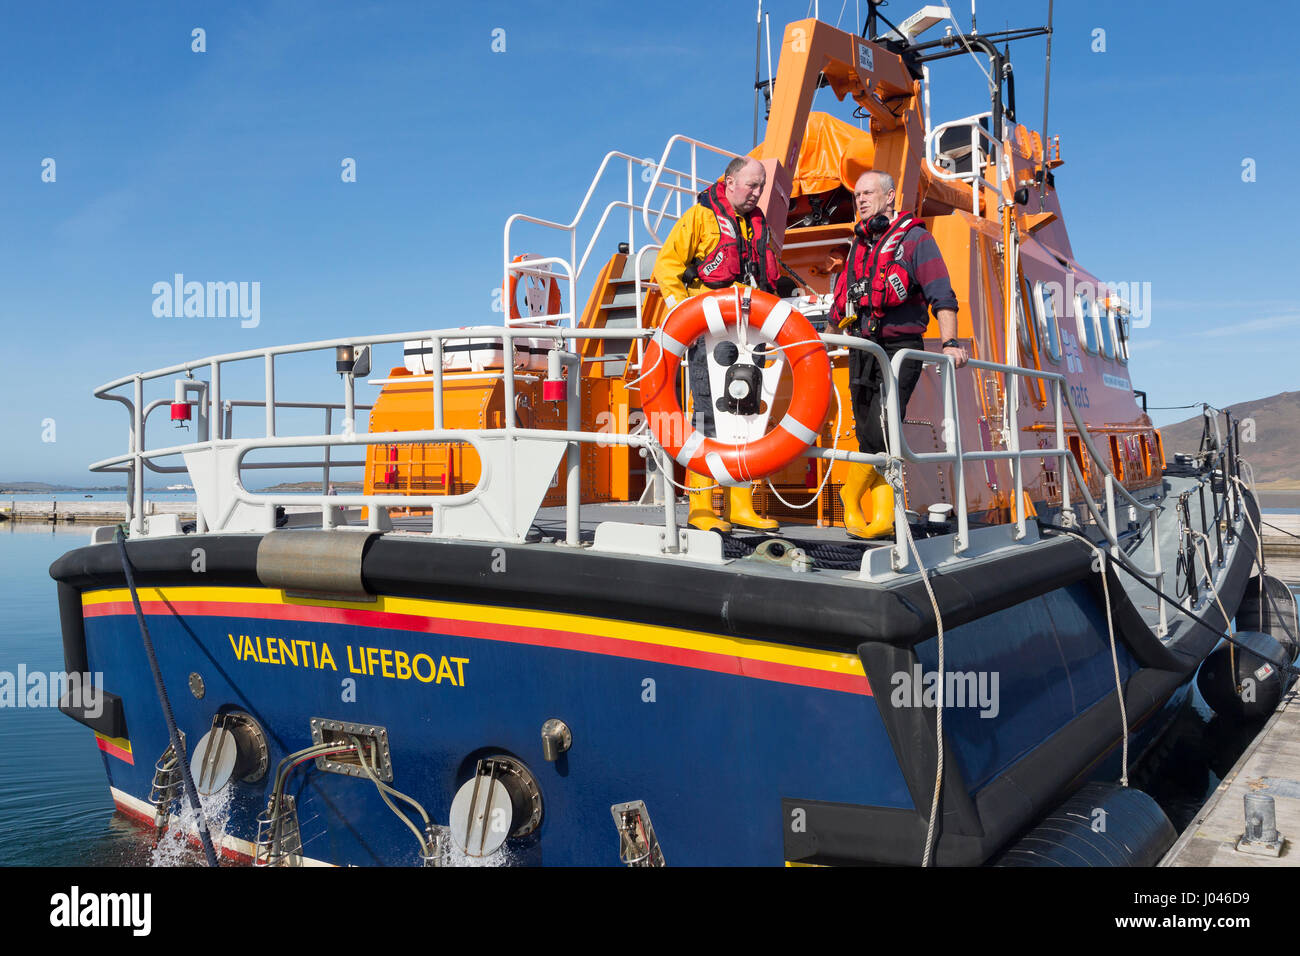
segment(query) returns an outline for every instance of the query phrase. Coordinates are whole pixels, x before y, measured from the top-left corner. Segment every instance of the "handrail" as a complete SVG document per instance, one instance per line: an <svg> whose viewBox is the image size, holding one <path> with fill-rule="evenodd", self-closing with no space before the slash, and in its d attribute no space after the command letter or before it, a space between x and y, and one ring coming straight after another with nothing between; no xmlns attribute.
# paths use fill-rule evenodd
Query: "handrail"
<svg viewBox="0 0 1300 956"><path fill-rule="evenodd" d="M964 468L975 462L1009 460L1015 480L1016 538L1024 538L1026 519L1021 472L1025 458L1064 459L1061 510L1073 522L1070 482L1072 476L1088 513L1116 554L1120 546L1116 532L1116 502L1123 501L1151 516L1151 534L1158 537L1157 516L1161 506L1139 500L1117 479L1100 454L1069 392L1064 373L973 359L968 367L1002 374L1003 394L1008 396L1002 450L962 448L961 403L957 400L955 363L945 354L905 348L890 357L877 342L853 336L825 332L818 338L829 350L856 349L870 353L889 373L882 376L891 453L871 454L832 447L810 447L802 457L869 463L888 470L906 461L921 463L949 462L955 465L955 502L958 525L953 541L955 556L967 550L969 534ZM526 438L571 443L623 444L660 453L650 436L518 427L510 414L501 429L444 429L440 414L441 362L436 360L431 374L436 424L433 430L361 434L323 435L276 437L268 413L266 437L237 439L213 427L204 441L147 450L144 423L163 399L142 407L143 383L204 366L216 372L235 361L263 358L268 396L273 388L273 356L335 348L337 343L374 345L415 340L432 341L439 356L445 340L500 339L503 352L513 351L513 339L535 335L540 329L491 326L385 334L286 345L225 354L124 377L95 389L95 396L125 404L133 422L129 451L91 464L91 471L122 471L127 466L132 477L132 530L143 530L143 469L159 459L216 446L236 450L226 479L236 501L252 505L303 504L322 506L324 527L332 520L328 508L356 504L373 508L372 524L391 507L432 507L435 515L475 500L493 478L485 457L481 482L464 495L428 494L319 495L251 493L238 480L243 467L358 467L365 462L242 463L248 454L258 449L320 446L326 449L346 445L465 442L474 447L487 436L505 436L508 455L513 456L513 440ZM908 445L902 430L902 413L894 399L900 367L906 360L936 365L941 369L946 423L943 451L917 452ZM1021 449L1013 378L1048 380L1054 392L1056 447ZM1096 501L1066 440L1066 414L1104 479L1104 507ZM640 343L652 330L546 327L545 334L566 343L587 339L621 339ZM326 412L368 410L371 406L355 404L351 375L344 375L345 402L279 402L271 398L271 407L321 408ZM566 491L566 511L574 529L580 503L580 488ZM1140 572L1162 584L1165 573L1156 547L1153 567ZM514 408L514 376L502 373L507 408ZM228 399L217 408L267 406L267 401ZM890 560L897 571L907 566L907 553L896 543ZM568 375L571 403L580 412L578 375ZM129 382L135 390L135 402L108 391ZM907 521L903 495L895 499L896 521ZM676 517L668 513L675 496L665 495L665 525L672 528ZM513 462L507 457L504 479L513 495ZM235 505L231 503L214 528L218 530ZM1165 622L1163 601L1160 608L1162 635ZM1221 458L1229 453L1226 442L1219 452ZM206 382L211 399L217 388Z"/></svg>
<svg viewBox="0 0 1300 956"><path fill-rule="evenodd" d="M1023 500L1022 463L1025 458L1059 458L1068 463L1068 475L1073 475L1090 515L1117 556L1120 549L1116 527L1116 489L1130 505L1150 515L1153 546L1153 566L1150 570L1134 566L1142 575L1154 579L1162 590L1165 575L1158 546L1158 516L1161 506L1140 501L1127 490L1098 453L1086 425L1071 397L1064 374L972 359L967 363L971 368L999 372L1003 377L1003 393L1007 398L1006 451L964 451L961 446L960 405L955 400L955 363L948 355L904 348L892 356L890 377L896 380L903 361L915 361L942 366L945 404L945 452L917 453L906 444L898 410L886 401L891 444L905 460L917 462L953 462L958 529L954 539L954 553L959 554L968 547L968 508L965 492L964 473L967 462L1010 460L1013 473L1017 540L1025 534L1025 509ZM1006 379L1012 376L1051 381L1055 400L1057 448L1019 449L1018 402L1011 400L1017 393ZM1104 477L1106 500L1105 516L1093 498L1078 463L1065 441L1063 410L1067 408L1082 443ZM891 560L896 570L906 566L907 556L902 541L895 544ZM1068 478L1062 482L1062 512L1072 519ZM1157 634L1162 636L1167 633L1166 607L1160 598ZM902 506L896 502L896 520L907 520Z"/></svg>
<svg viewBox="0 0 1300 956"><path fill-rule="evenodd" d="M578 312L577 299L580 284L597 243L614 213L625 209L627 213L627 247L629 256L638 256L642 250L637 243L636 212L642 213L642 220L657 249L662 244L655 230L668 213L668 205L673 196L678 197L675 219L681 215L681 194L694 196L700 185L695 173L697 147L730 157L735 153L680 135L669 138L660 162L656 164L621 151L610 151L603 158L572 219L566 223L520 213L513 214L506 221L503 231L503 290L509 290L512 275L530 274L568 282L568 309L560 313L510 319L510 304L504 302L505 324L546 323L567 321L571 328L576 326ZM516 225L524 222L568 236L567 258L558 256L513 262L513 232ZM626 178L626 195L606 204L580 253L578 243L578 229L609 170L620 161L624 166ZM690 143L690 172L667 166L669 156L677 143ZM635 174L653 164L653 173L643 203L637 202ZM637 306L637 327L641 328L641 304L646 286L638 277L634 289ZM664 201L656 211L648 204L658 187L665 191ZM564 276L554 276L538 267L549 262L563 270ZM649 223L654 212L654 227Z"/></svg>
<svg viewBox="0 0 1300 956"><path fill-rule="evenodd" d="M663 240L658 236L657 228L662 222L664 214L662 208L655 224L651 226L649 211L651 198L660 184L660 180L665 170L677 176L677 181L671 186L663 186L668 192L663 209L666 209L667 199L676 193L678 200L678 217L681 213L680 196L684 191L692 195L699 191L699 183L713 181L714 177L702 181L697 174L697 150L702 148L716 154L734 159L738 158L738 154L677 133L668 140L645 194L643 218L644 226L658 244L662 244ZM690 169L689 173L690 187L681 186L681 177L688 174L667 168L667 161L674 146L679 143L690 144Z"/></svg>
<svg viewBox="0 0 1300 956"><path fill-rule="evenodd" d="M963 118L949 121L934 127L926 134L924 148L924 159L931 176L946 182L969 182L972 190L972 214L979 216L980 184L1000 194L1000 187L984 178L982 165L978 162L980 151L980 136L992 145L989 155L1001 181L1006 175L1003 165L1002 144L979 124L979 119L992 118L992 113L988 111ZM971 170L965 173L955 171L948 173L935 164L934 157L938 155L935 148L944 130L966 126L971 129Z"/></svg>

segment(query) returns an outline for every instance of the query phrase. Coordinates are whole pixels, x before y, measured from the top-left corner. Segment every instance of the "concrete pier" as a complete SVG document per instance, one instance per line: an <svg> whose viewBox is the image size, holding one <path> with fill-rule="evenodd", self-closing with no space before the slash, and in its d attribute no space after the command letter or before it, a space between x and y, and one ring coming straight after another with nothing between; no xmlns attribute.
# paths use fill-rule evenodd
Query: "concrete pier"
<svg viewBox="0 0 1300 956"><path fill-rule="evenodd" d="M125 501L81 500L74 498L60 500L0 499L0 520L73 522L93 525L115 524L126 520L126 505ZM195 514L195 503L191 501L145 501L145 514L176 514L191 520Z"/></svg>
<svg viewBox="0 0 1300 956"><path fill-rule="evenodd" d="M1182 835L1158 865L1176 867L1281 867L1300 866L1300 693L1293 687ZM1267 572L1295 588L1300 586L1300 536L1300 515L1264 513L1262 520L1268 524L1260 528ZM1284 841L1278 857L1241 851L1236 847L1245 830L1245 797L1248 793L1273 797L1277 829Z"/></svg>
<svg viewBox="0 0 1300 956"><path fill-rule="evenodd" d="M1294 690L1289 693L1192 822L1158 865L1176 867L1300 867L1300 700ZM1250 793L1274 797L1276 828L1283 840L1280 856L1260 855L1236 849L1245 829L1245 796Z"/></svg>
<svg viewBox="0 0 1300 956"><path fill-rule="evenodd" d="M1260 529L1265 559L1269 573L1294 586L1300 586L1300 514L1276 514L1264 513L1261 517L1263 524Z"/></svg>

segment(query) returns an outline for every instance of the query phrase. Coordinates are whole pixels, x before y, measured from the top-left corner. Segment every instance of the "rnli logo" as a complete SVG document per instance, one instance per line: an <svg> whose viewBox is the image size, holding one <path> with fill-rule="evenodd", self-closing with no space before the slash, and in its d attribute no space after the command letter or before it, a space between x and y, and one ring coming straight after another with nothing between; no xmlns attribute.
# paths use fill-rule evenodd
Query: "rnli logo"
<svg viewBox="0 0 1300 956"><path fill-rule="evenodd" d="M729 220L721 219L720 218L719 223L720 232L725 236L732 239L736 239L736 234L734 226Z"/></svg>
<svg viewBox="0 0 1300 956"><path fill-rule="evenodd" d="M897 275L890 274L887 280L898 298L901 300L907 298L907 291L905 285Z"/></svg>
<svg viewBox="0 0 1300 956"><path fill-rule="evenodd" d="M710 274L717 269L721 265L725 255L724 251L720 250L712 259L699 270L701 274Z"/></svg>

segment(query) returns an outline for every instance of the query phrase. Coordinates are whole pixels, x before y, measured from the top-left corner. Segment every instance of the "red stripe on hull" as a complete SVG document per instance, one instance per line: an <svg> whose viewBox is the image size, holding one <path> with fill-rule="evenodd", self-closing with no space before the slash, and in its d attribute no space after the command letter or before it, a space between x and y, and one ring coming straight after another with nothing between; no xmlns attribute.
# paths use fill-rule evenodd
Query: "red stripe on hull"
<svg viewBox="0 0 1300 956"><path fill-rule="evenodd" d="M96 737L96 742L99 749L131 765L134 765L133 755L131 752L119 747L100 737Z"/></svg>
<svg viewBox="0 0 1300 956"><path fill-rule="evenodd" d="M304 622L321 622L422 633L435 633L484 640L556 648L681 666L796 685L869 696L873 695L865 675L844 674L799 666L576 632L519 625L495 624L358 609L248 603L158 602L141 602L145 614L239 617ZM85 606L84 617L134 615L134 606L128 602L111 602Z"/></svg>

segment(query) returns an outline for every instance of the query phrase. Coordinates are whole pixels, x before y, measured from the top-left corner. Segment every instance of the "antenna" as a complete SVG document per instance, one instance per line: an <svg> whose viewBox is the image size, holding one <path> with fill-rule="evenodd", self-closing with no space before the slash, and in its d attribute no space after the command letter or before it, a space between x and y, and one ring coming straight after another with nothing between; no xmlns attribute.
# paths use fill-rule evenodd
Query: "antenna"
<svg viewBox="0 0 1300 956"><path fill-rule="evenodd" d="M971 33L974 34L978 33L976 26L976 0L971 0Z"/></svg>
<svg viewBox="0 0 1300 956"><path fill-rule="evenodd" d="M767 51L768 84L767 93L767 101L770 115L771 102L774 95L774 77L772 69L770 33L770 13L764 14Z"/></svg>
<svg viewBox="0 0 1300 956"><path fill-rule="evenodd" d="M753 146L757 147L757 142L759 103L760 65L762 33L762 0L758 0L758 10L756 22L756 42L754 88Z"/></svg>
<svg viewBox="0 0 1300 956"><path fill-rule="evenodd" d="M1041 139L1042 145L1042 166L1039 172L1040 178L1040 212L1044 210L1047 172L1048 128L1048 110L1050 90L1051 45L1053 32L1053 6L1054 0L1048 0L1049 6L1047 31L1045 73L1044 110Z"/></svg>

